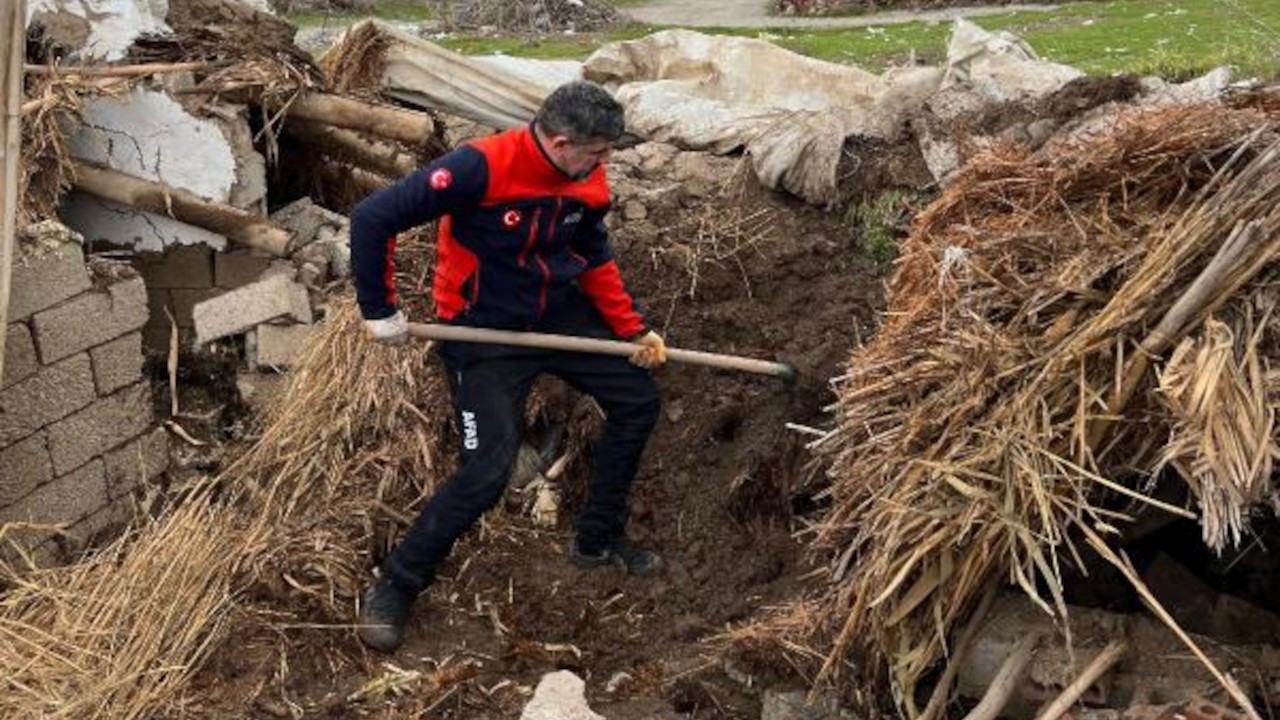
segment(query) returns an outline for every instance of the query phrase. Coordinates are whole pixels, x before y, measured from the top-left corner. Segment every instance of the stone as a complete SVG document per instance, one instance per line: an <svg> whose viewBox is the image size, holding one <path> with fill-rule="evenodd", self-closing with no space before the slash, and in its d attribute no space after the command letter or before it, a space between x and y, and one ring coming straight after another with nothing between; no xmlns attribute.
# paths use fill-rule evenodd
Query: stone
<svg viewBox="0 0 1280 720"><path fill-rule="evenodd" d="M606 720L603 716L591 710L585 699L585 682L571 671L561 670L544 675L535 689L533 697L525 707L521 715L521 720Z"/></svg>
<svg viewBox="0 0 1280 720"><path fill-rule="evenodd" d="M298 270L297 281L310 289L319 289L327 279L327 271L321 266L311 262L304 262Z"/></svg>
<svg viewBox="0 0 1280 720"><path fill-rule="evenodd" d="M186 289L206 289L214 286L214 251L205 244L177 246L162 253L147 252L138 254L138 266L144 277L148 288L154 290L179 288Z"/></svg>
<svg viewBox="0 0 1280 720"><path fill-rule="evenodd" d="M306 324L312 323L312 313L306 288L283 276L275 276L207 300L195 305L193 316L198 345L232 335L241 334L263 323L280 318L288 318Z"/></svg>
<svg viewBox="0 0 1280 720"><path fill-rule="evenodd" d="M289 231L294 237L293 246L300 248L313 242L317 237L319 231L323 226L344 227L348 222L348 218L317 205L308 197L304 197L274 212L270 217L275 224Z"/></svg>
<svg viewBox="0 0 1280 720"><path fill-rule="evenodd" d="M36 229L28 228L23 234L34 239L22 242L13 259L11 274L11 290L8 318L9 322L24 320L35 314L89 289L91 284L82 249L75 235L58 223L41 223Z"/></svg>
<svg viewBox="0 0 1280 720"><path fill-rule="evenodd" d="M270 266L273 257L256 254L250 251L238 250L229 252L215 253L214 258L214 285L224 289L233 289L256 282Z"/></svg>
<svg viewBox="0 0 1280 720"><path fill-rule="evenodd" d="M37 430L90 404L96 396L91 362L88 353L81 353L51 366L41 368L36 374L7 388L0 392L0 447L9 445L33 433Z"/></svg>
<svg viewBox="0 0 1280 720"><path fill-rule="evenodd" d="M644 204L638 201L633 200L625 203L623 209L623 219L629 222L633 222L646 219L648 215L648 211Z"/></svg>
<svg viewBox="0 0 1280 720"><path fill-rule="evenodd" d="M291 280L296 279L297 273L297 269L290 261L283 259L274 259L261 275L260 280L264 280L278 276L283 276Z"/></svg>
<svg viewBox="0 0 1280 720"><path fill-rule="evenodd" d="M37 487L52 479L53 471L45 434L38 432L15 444L0 450L0 507L10 505L19 500Z"/></svg>
<svg viewBox="0 0 1280 720"><path fill-rule="evenodd" d="M103 455L107 491L109 498L113 500L129 494L133 489L158 476L168 470L169 458L169 442L168 433L162 428L156 428L149 433L128 443L117 449Z"/></svg>
<svg viewBox="0 0 1280 720"><path fill-rule="evenodd" d="M56 474L61 474L146 431L152 423L153 417L149 387L144 383L139 383L104 398L52 425L48 429L50 450Z"/></svg>
<svg viewBox="0 0 1280 720"><path fill-rule="evenodd" d="M37 313L34 318L35 343L42 363L48 364L139 329L148 321L147 289L139 277L112 284L106 291L91 291L78 296L54 308Z"/></svg>
<svg viewBox="0 0 1280 720"><path fill-rule="evenodd" d="M39 368L34 345L29 327L24 323L14 323L7 326L4 349L4 357L3 380L0 380L0 388L7 387L34 374Z"/></svg>
<svg viewBox="0 0 1280 720"><path fill-rule="evenodd" d="M142 368L144 360L142 352L142 336L140 332L134 332L130 334L91 349L90 352L97 393L104 396L142 379Z"/></svg>
<svg viewBox="0 0 1280 720"><path fill-rule="evenodd" d="M771 690L764 692L761 715L761 720L853 720L853 713L841 711L834 699L829 697L817 699L814 704L809 704L806 692L800 691L782 692Z"/></svg>
<svg viewBox="0 0 1280 720"><path fill-rule="evenodd" d="M256 363L260 366L283 368L292 367L301 353L304 345L312 330L311 325L282 325L264 324L258 326L256 330L257 349L256 354Z"/></svg>
<svg viewBox="0 0 1280 720"><path fill-rule="evenodd" d="M103 464L99 458L94 460L41 486L18 502L0 511L0 522L21 522L37 524L71 524L91 514L104 506L107 502Z"/></svg>

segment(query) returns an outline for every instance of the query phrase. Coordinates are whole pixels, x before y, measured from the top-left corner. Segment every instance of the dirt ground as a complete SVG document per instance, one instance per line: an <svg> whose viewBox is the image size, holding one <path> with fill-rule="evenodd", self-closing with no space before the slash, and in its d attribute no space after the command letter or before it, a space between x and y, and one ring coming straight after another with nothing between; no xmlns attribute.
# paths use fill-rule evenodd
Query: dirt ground
<svg viewBox="0 0 1280 720"><path fill-rule="evenodd" d="M239 617L231 619L231 639L196 678L186 710L195 716L515 718L542 674L564 667L584 677L591 706L611 720L667 718L758 718L763 688L801 686L784 668L727 666L704 641L765 607L798 596L806 571L794 533L803 529L803 514L816 509L806 485L805 435L786 429L787 422L821 427L824 406L833 399L827 385L858 340L871 334L887 267L868 259L840 213L826 213L759 187L739 161L645 147L622 152L610 168L616 195L613 243L628 284L673 346L785 360L801 370L796 383L688 366L670 366L659 375L665 408L638 476L630 534L661 553L666 567L657 578L635 580L615 570L581 571L563 558L590 463L576 463L566 481L566 500L558 528L544 531L516 512L494 512L459 544L437 581L417 604L406 646L389 658L364 651L349 627L312 627L306 617ZM405 696L381 695L352 705L342 699L373 678L396 676L392 665L405 672L442 673L440 684L413 683ZM406 268L402 281L410 290L422 271ZM288 587L280 588L280 605L291 605Z"/></svg>

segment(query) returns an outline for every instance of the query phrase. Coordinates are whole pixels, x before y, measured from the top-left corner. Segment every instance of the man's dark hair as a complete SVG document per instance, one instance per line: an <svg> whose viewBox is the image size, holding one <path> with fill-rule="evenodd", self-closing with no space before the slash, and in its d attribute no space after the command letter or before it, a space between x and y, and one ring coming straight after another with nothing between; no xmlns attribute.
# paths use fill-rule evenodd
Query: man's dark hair
<svg viewBox="0 0 1280 720"><path fill-rule="evenodd" d="M548 135L564 135L573 143L580 144L598 139L617 140L625 131L624 109L603 87L588 81L573 81L557 87L544 101L535 119L537 126Z"/></svg>

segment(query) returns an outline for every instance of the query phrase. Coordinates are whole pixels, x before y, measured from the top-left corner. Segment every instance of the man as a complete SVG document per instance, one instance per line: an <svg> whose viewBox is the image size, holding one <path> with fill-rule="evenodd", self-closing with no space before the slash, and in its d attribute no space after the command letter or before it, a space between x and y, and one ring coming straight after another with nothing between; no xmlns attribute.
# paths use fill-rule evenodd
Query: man
<svg viewBox="0 0 1280 720"><path fill-rule="evenodd" d="M392 268L396 233L440 218L433 297L438 318L451 324L628 339L644 345L631 359L504 346L445 342L437 347L447 370L462 441L460 468L436 491L404 538L383 564L380 578L364 595L359 635L370 648L389 652L400 645L413 601L429 584L458 537L499 501L517 457L527 396L536 376L546 371L596 399L608 417L597 446L587 500L569 554L571 562L586 568L617 564L638 575L654 572L661 562L654 553L634 547L625 536L629 491L644 447L659 414L659 395L648 370L666 362L664 340L644 324L612 258L604 222L610 196L603 166L625 125L622 107L600 86L580 81L560 86L546 99L530 127L509 130L460 147L389 188L376 192L358 205L351 217L352 260L358 301L368 334L382 343L401 343L407 340L407 318L397 307Z"/></svg>

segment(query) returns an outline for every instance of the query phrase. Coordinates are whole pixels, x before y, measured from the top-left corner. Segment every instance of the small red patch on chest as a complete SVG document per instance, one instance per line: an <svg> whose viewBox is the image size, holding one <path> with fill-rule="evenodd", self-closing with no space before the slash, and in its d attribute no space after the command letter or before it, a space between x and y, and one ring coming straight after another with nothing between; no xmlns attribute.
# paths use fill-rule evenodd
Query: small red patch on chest
<svg viewBox="0 0 1280 720"><path fill-rule="evenodd" d="M508 229L514 229L519 226L522 219L521 214L515 210L508 210L503 216L502 223Z"/></svg>

